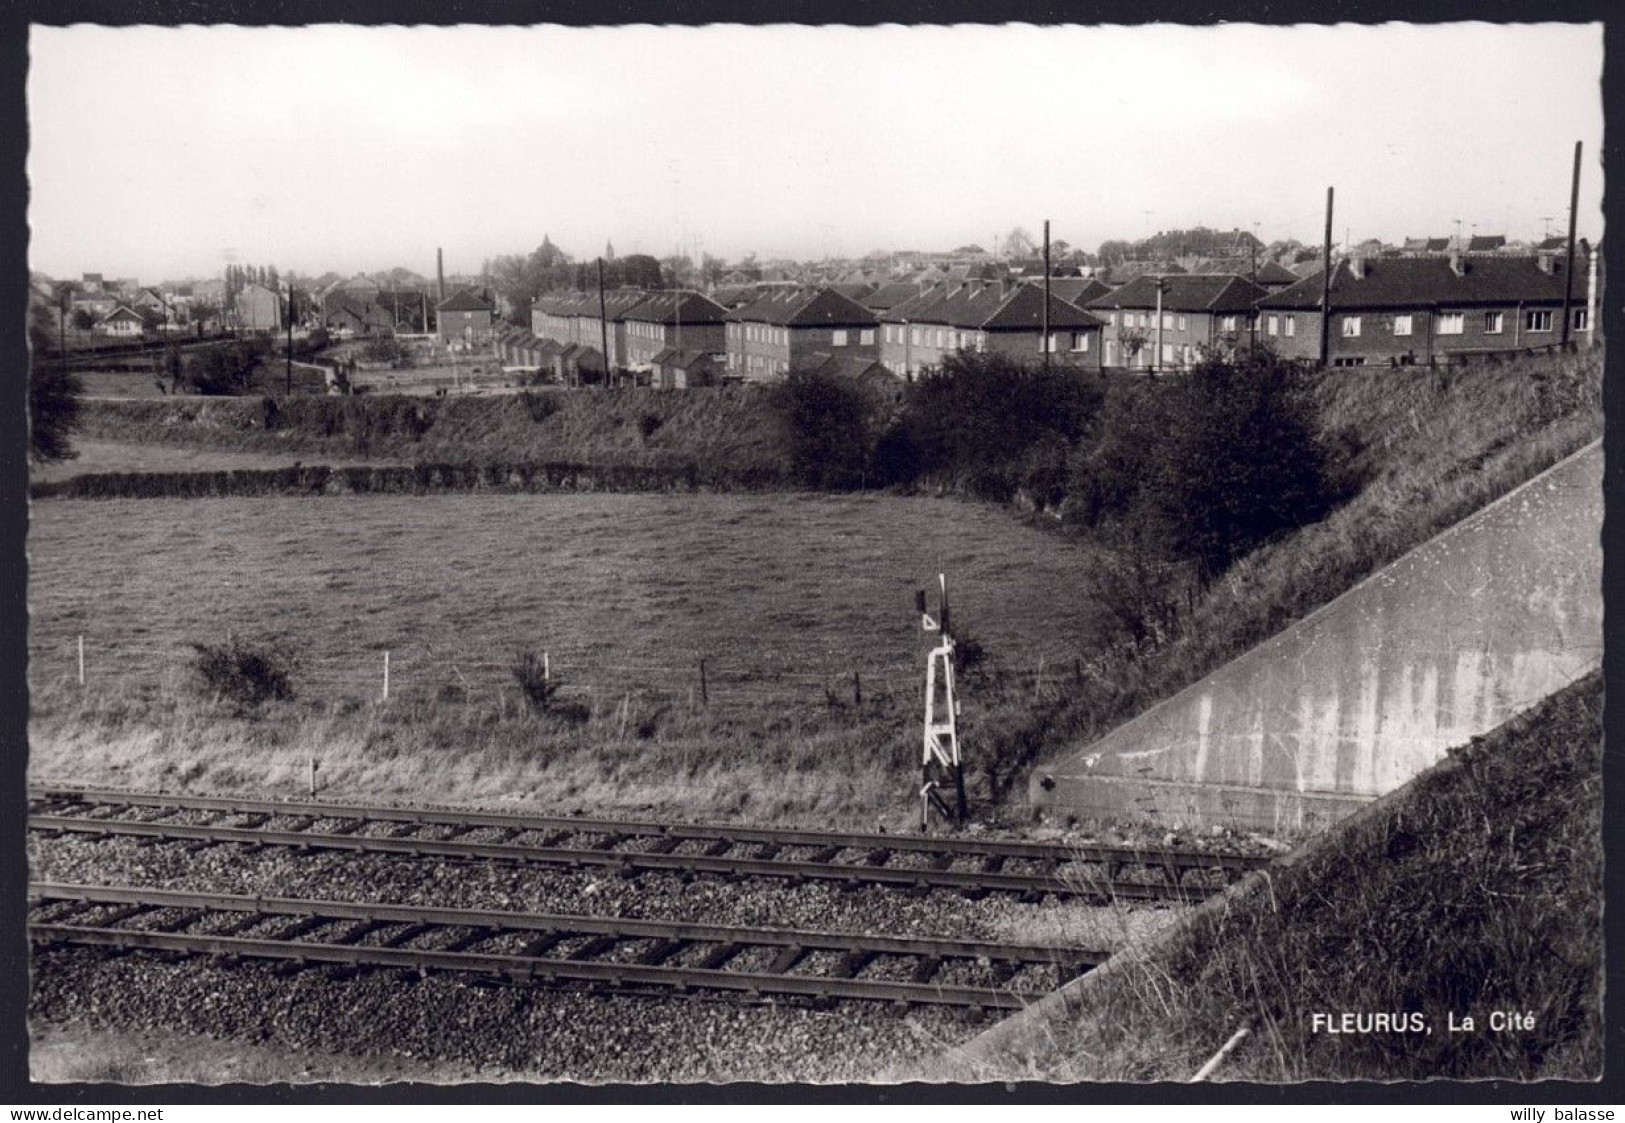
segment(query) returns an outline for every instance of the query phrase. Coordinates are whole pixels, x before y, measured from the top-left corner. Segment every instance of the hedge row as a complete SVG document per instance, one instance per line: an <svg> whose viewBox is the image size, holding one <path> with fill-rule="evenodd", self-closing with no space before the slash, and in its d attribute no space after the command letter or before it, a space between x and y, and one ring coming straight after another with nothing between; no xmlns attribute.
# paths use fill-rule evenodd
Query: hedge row
<svg viewBox="0 0 1625 1123"><path fill-rule="evenodd" d="M355 494L424 494L438 492L558 492L763 491L785 489L791 483L779 473L705 470L696 465L681 467L597 466L562 463L461 464L441 463L406 466L300 466L277 469L107 473L88 474L30 487L33 498L198 498L236 496Z"/></svg>

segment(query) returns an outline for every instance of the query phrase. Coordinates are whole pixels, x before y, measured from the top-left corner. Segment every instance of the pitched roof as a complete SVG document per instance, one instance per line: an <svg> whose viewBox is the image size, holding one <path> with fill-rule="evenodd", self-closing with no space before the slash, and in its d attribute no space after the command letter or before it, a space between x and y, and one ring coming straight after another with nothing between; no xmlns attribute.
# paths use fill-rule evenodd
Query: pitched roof
<svg viewBox="0 0 1625 1123"><path fill-rule="evenodd" d="M939 325L978 330L1042 330L1044 302L1042 283L1034 282L1005 286L998 283L970 283L937 287L882 314L884 321ZM1078 330L1102 326L1101 319L1056 295L1052 279L1049 319L1052 330Z"/></svg>
<svg viewBox="0 0 1625 1123"><path fill-rule="evenodd" d="M1507 239L1502 235L1475 235L1470 237L1467 247L1467 252L1487 252L1497 250L1506 245Z"/></svg>
<svg viewBox="0 0 1625 1123"><path fill-rule="evenodd" d="M882 285L859 300L864 306L877 313L888 310L918 295L921 290L919 285L902 282L891 282Z"/></svg>
<svg viewBox="0 0 1625 1123"><path fill-rule="evenodd" d="M1564 262L1556 258L1549 273L1542 270L1536 256L1507 256L1462 257L1460 275L1452 268L1451 259L1444 257L1385 258L1366 262L1364 277L1355 278L1348 262L1337 262L1332 277L1330 306L1334 309L1423 307L1482 304L1561 303L1565 291ZM1258 302L1260 308L1287 309L1318 309L1321 303L1323 271L1317 273ZM1576 300L1585 298L1586 278L1582 262L1577 259L1573 294Z"/></svg>
<svg viewBox="0 0 1625 1123"><path fill-rule="evenodd" d="M436 305L437 310L444 311L492 311L492 307L477 295L467 289L461 289L457 293Z"/></svg>
<svg viewBox="0 0 1625 1123"><path fill-rule="evenodd" d="M703 363L715 363L715 358L711 352L692 348L678 348L669 346L662 349L653 356L651 362L656 365L667 365L683 369L687 369Z"/></svg>
<svg viewBox="0 0 1625 1123"><path fill-rule="evenodd" d="M122 320L133 320L145 325L146 319L125 304L121 303L97 321L97 325Z"/></svg>
<svg viewBox="0 0 1625 1123"><path fill-rule="evenodd" d="M1111 291L1111 287L1097 279L1077 277L1067 278L1052 278L1050 282L1050 289L1053 296L1057 296L1071 304L1081 307L1088 301Z"/></svg>
<svg viewBox="0 0 1625 1123"><path fill-rule="evenodd" d="M877 381L894 385L902 380L876 359L852 356L838 356L815 351L796 366L797 373L811 373L868 382Z"/></svg>
<svg viewBox="0 0 1625 1123"><path fill-rule="evenodd" d="M845 327L872 327L878 323L874 313L847 297L827 288L813 289L784 289L765 293L749 304L727 313L728 321L766 323L778 326L803 327L822 326Z"/></svg>
<svg viewBox="0 0 1625 1123"><path fill-rule="evenodd" d="M662 292L651 294L645 299L623 310L616 318L668 325L679 323L691 325L716 324L722 323L727 314L727 309L704 295L689 290L678 293Z"/></svg>
<svg viewBox="0 0 1625 1123"><path fill-rule="evenodd" d="M1266 294L1266 290L1244 278L1231 274L1177 274L1163 276L1143 275L1124 285L1088 302L1088 308L1118 308L1155 309L1158 305L1157 289L1159 281L1163 287L1161 305L1163 311L1186 312L1233 312L1250 311L1256 302Z"/></svg>

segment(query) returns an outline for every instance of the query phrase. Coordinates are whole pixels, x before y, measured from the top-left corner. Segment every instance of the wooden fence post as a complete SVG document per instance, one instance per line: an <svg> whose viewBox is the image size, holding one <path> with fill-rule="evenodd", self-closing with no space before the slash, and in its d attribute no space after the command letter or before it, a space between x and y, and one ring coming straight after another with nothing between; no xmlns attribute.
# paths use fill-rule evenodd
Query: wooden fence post
<svg viewBox="0 0 1625 1123"><path fill-rule="evenodd" d="M85 685L85 674L84 641L83 634L78 636L77 646L78 658L78 684L82 689Z"/></svg>
<svg viewBox="0 0 1625 1123"><path fill-rule="evenodd" d="M706 669L706 660L702 657L699 661L700 695L702 705L708 705L708 689Z"/></svg>
<svg viewBox="0 0 1625 1123"><path fill-rule="evenodd" d="M861 708L862 702L862 696L860 672L854 669L853 676L854 700L854 708Z"/></svg>

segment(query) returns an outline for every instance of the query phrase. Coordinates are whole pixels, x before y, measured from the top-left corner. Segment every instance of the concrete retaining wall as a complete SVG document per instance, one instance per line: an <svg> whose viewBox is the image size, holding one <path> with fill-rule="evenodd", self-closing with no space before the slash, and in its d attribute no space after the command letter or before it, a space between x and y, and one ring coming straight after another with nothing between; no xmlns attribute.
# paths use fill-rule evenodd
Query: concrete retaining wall
<svg viewBox="0 0 1625 1123"><path fill-rule="evenodd" d="M1446 748L1485 733L1601 663L1601 547L1603 455L1598 441L1404 556L1318 611L1087 747L1033 773L1031 802L1088 817L1134 816L1189 825L1219 823L1255 829L1315 829L1396 788L1444 756Z"/></svg>

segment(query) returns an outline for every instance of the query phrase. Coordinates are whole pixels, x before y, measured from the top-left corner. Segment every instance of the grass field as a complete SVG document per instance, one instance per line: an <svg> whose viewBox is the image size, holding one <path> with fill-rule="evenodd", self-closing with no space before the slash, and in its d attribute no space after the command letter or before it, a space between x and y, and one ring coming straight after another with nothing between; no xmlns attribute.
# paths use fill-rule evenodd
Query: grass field
<svg viewBox="0 0 1625 1123"><path fill-rule="evenodd" d="M912 817L923 644L912 592L944 568L952 580L957 629L984 644L993 668L973 677L965 708L970 734L1042 689L1026 671L1066 675L1095 628L1091 606L1076 593L1091 558L1085 549L1015 523L997 509L924 498L790 495L768 497L612 495L369 497L38 502L29 543L34 774L131 783L251 788L302 783L307 756L320 756L323 784L355 794L569 800L600 810L641 809L873 824L895 812ZM224 640L226 633L282 640L298 652L297 698L250 719L196 698L186 644ZM585 722L531 716L520 703L509 667L524 646L545 650ZM85 635L88 685L81 695L76 680L76 636ZM380 705L384 651L390 651L391 701ZM699 699L699 659L705 658L709 706Z"/></svg>

